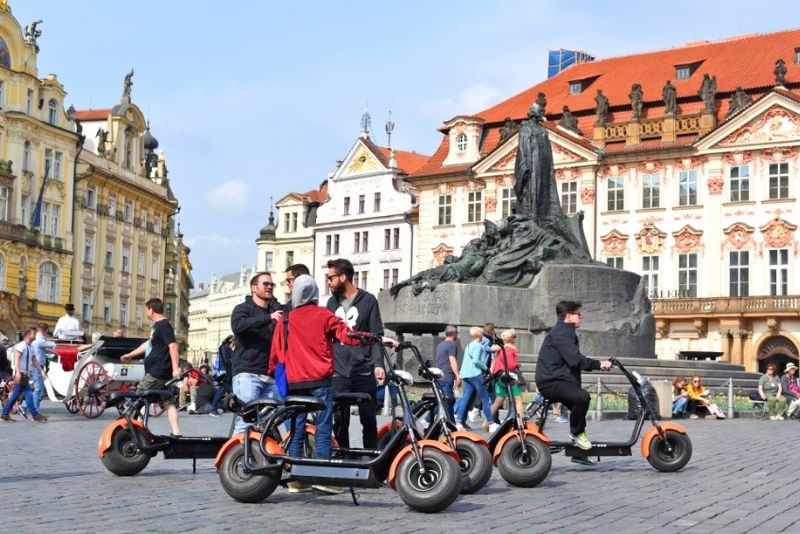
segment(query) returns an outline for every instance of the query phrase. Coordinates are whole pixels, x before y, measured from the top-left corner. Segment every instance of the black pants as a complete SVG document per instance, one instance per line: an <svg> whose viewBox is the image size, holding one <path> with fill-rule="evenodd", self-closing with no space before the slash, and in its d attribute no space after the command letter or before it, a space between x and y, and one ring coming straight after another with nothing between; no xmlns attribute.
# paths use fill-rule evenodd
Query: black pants
<svg viewBox="0 0 800 534"><path fill-rule="evenodd" d="M571 382L562 381L556 382L548 383L538 387L539 391L543 397L553 402L560 402L570 410L570 432L574 437L585 431L586 425L586 416L588 412L590 401L590 394L578 385Z"/></svg>
<svg viewBox="0 0 800 534"><path fill-rule="evenodd" d="M376 406L374 400L376 396L376 388L377 384L375 376L371 375L358 375L351 377L345 377L334 375L332 385L334 394L340 392L354 392L367 393L371 395L373 402L362 402L358 403L359 416L363 433L363 447L367 449L377 449L377 433ZM349 436L350 416L349 404L334 408L334 417L333 428L339 447L350 448Z"/></svg>

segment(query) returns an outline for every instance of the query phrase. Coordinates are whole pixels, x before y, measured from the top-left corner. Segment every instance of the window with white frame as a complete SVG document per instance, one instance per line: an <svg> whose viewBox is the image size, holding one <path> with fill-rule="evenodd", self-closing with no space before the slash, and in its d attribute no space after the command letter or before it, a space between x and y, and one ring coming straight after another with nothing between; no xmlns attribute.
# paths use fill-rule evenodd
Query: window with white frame
<svg viewBox="0 0 800 534"><path fill-rule="evenodd" d="M274 255L272 251L266 251L265 254L265 269L266 271L271 272L273 268Z"/></svg>
<svg viewBox="0 0 800 534"><path fill-rule="evenodd" d="M697 170L685 170L679 172L679 205L682 206L697 205L698 201L697 196Z"/></svg>
<svg viewBox="0 0 800 534"><path fill-rule="evenodd" d="M0 220L7 221L9 216L9 204L10 192L9 188L4 186L0 186Z"/></svg>
<svg viewBox="0 0 800 534"><path fill-rule="evenodd" d="M123 246L122 252L121 271L124 273L130 273L130 256L131 252L129 248Z"/></svg>
<svg viewBox="0 0 800 534"><path fill-rule="evenodd" d="M19 274L18 279L18 287L20 295L24 296L27 292L27 261L25 256L21 256L19 260L19 265L18 270Z"/></svg>
<svg viewBox="0 0 800 534"><path fill-rule="evenodd" d="M156 280L160 280L160 259L157 257L153 257L151 263L151 279Z"/></svg>
<svg viewBox="0 0 800 534"><path fill-rule="evenodd" d="M120 320L120 325L124 327L128 325L128 306L126 302L120 302L120 310L119 314Z"/></svg>
<svg viewBox="0 0 800 534"><path fill-rule="evenodd" d="M22 223L26 226L30 226L29 209L30 204L28 195L22 195L21 200L21 217Z"/></svg>
<svg viewBox="0 0 800 534"><path fill-rule="evenodd" d="M768 251L769 253L770 291L770 295L775 296L788 294L788 249L772 249Z"/></svg>
<svg viewBox="0 0 800 534"><path fill-rule="evenodd" d="M142 251L138 251L137 272L137 276L145 276L146 254Z"/></svg>
<svg viewBox="0 0 800 534"><path fill-rule="evenodd" d="M353 252L356 253L360 252L361 242L361 236L360 232L354 232L354 237Z"/></svg>
<svg viewBox="0 0 800 534"><path fill-rule="evenodd" d="M745 201L749 201L749 165L739 165L737 166L731 166L729 173L730 195L730 201L734 202Z"/></svg>
<svg viewBox="0 0 800 534"><path fill-rule="evenodd" d="M52 177L54 180L61 181L63 180L62 172L63 162L63 153L56 150L54 157L54 163Z"/></svg>
<svg viewBox="0 0 800 534"><path fill-rule="evenodd" d="M104 267L108 269L113 269L114 264L113 255L114 243L108 243L106 248L105 255Z"/></svg>
<svg viewBox="0 0 800 534"><path fill-rule="evenodd" d="M94 264L94 258L95 236L86 236L84 240L84 255L83 260L85 263Z"/></svg>
<svg viewBox="0 0 800 534"><path fill-rule="evenodd" d="M32 115L33 111L34 99L34 92L32 89L28 89L27 91L26 108L26 112L28 115Z"/></svg>
<svg viewBox="0 0 800 534"><path fill-rule="evenodd" d="M392 248L397 251L400 247L400 227L396 227L392 229L393 235L393 246Z"/></svg>
<svg viewBox="0 0 800 534"><path fill-rule="evenodd" d="M619 256L609 257L606 260L607 265L613 268L618 269L623 269L624 262L623 261L623 257Z"/></svg>
<svg viewBox="0 0 800 534"><path fill-rule="evenodd" d="M390 269L384 269L383 272L383 289L385 290L389 289L390 285Z"/></svg>
<svg viewBox="0 0 800 534"><path fill-rule="evenodd" d="M284 216L284 232L287 233L291 232L291 220L290 213L285 213Z"/></svg>
<svg viewBox="0 0 800 534"><path fill-rule="evenodd" d="M374 195L374 200L373 211L376 212L380 212L381 210L381 193L379 192L375 192Z"/></svg>
<svg viewBox="0 0 800 534"><path fill-rule="evenodd" d="M87 295L83 295L82 300L81 317L84 322L91 322L92 318L91 309L92 311L91 298Z"/></svg>
<svg viewBox="0 0 800 534"><path fill-rule="evenodd" d="M692 298L697 296L697 253L684 253L678 255L678 296L683 298L688 297Z"/></svg>
<svg viewBox="0 0 800 534"><path fill-rule="evenodd" d="M146 208L140 208L140 226L142 227L146 227L148 215Z"/></svg>
<svg viewBox="0 0 800 534"><path fill-rule="evenodd" d="M125 222L129 223L133 223L133 203L127 199L124 204L124 210L123 214Z"/></svg>
<svg viewBox="0 0 800 534"><path fill-rule="evenodd" d="M388 229L384 229L384 250L390 250L391 248L391 229L387 228Z"/></svg>
<svg viewBox="0 0 800 534"><path fill-rule="evenodd" d="M129 170L133 170L134 153L134 143L133 134L132 130L128 129L125 133L124 142L125 151L124 158L124 167Z"/></svg>
<svg viewBox="0 0 800 534"><path fill-rule="evenodd" d="M155 215L154 219L153 228L154 233L160 235L162 230L161 223L161 219L160 215Z"/></svg>
<svg viewBox="0 0 800 534"><path fill-rule="evenodd" d="M574 215L577 210L577 181L567 181L561 183L561 205L562 209L566 215Z"/></svg>
<svg viewBox="0 0 800 534"><path fill-rule="evenodd" d="M334 234L333 243L333 254L339 254L340 244L340 234Z"/></svg>
<svg viewBox="0 0 800 534"><path fill-rule="evenodd" d="M645 209L656 208L660 207L660 174L656 173L649 173L642 176L642 208Z"/></svg>
<svg viewBox="0 0 800 534"><path fill-rule="evenodd" d="M729 296L734 297L745 297L749 295L749 251L729 251Z"/></svg>
<svg viewBox="0 0 800 534"><path fill-rule="evenodd" d="M692 66L685 65L681 66L676 66L676 79L681 80L685 80L689 79L692 73Z"/></svg>
<svg viewBox="0 0 800 534"><path fill-rule="evenodd" d="M607 179L607 207L608 211L619 211L624 209L624 179L621 177L612 177Z"/></svg>
<svg viewBox="0 0 800 534"><path fill-rule="evenodd" d="M646 293L649 298L654 298L658 295L659 269L659 256L642 256L642 277L644 281Z"/></svg>
<svg viewBox="0 0 800 534"><path fill-rule="evenodd" d="M516 206L516 199L515 192L513 188L502 188L501 191L501 217L505 218L512 214Z"/></svg>
<svg viewBox="0 0 800 534"><path fill-rule="evenodd" d="M143 326L143 313L142 306L138 305L136 307L136 324L139 329Z"/></svg>
<svg viewBox="0 0 800 534"><path fill-rule="evenodd" d="M112 320L111 317L111 302L109 299L105 299L104 302L103 313L104 323L108 325L109 323L110 325Z"/></svg>
<svg viewBox="0 0 800 534"><path fill-rule="evenodd" d="M294 251L287 251L286 254L286 264L284 270L293 265L294 265L295 261Z"/></svg>
<svg viewBox="0 0 800 534"><path fill-rule="evenodd" d="M368 252L368 236L369 232L365 231L363 232L362 233L362 244L361 251L364 252Z"/></svg>
<svg viewBox="0 0 800 534"><path fill-rule="evenodd" d="M393 268L392 271L392 280L391 284L394 285L398 283L399 279L399 268Z"/></svg>
<svg viewBox="0 0 800 534"><path fill-rule="evenodd" d="M570 96L579 95L583 90L583 81L574 81L569 83L568 93Z"/></svg>
<svg viewBox="0 0 800 534"><path fill-rule="evenodd" d="M41 218L41 227L43 234L56 237L59 236L60 230L60 225L61 205L44 202L42 203Z"/></svg>
<svg viewBox="0 0 800 534"><path fill-rule="evenodd" d="M788 162L783 162L779 163L773 163L769 164L769 199L785 199L789 197L789 167Z"/></svg>
<svg viewBox="0 0 800 534"><path fill-rule="evenodd" d="M45 161L44 159L45 166L45 172L44 176L48 179L53 179L54 174L53 151L51 148L45 148Z"/></svg>
<svg viewBox="0 0 800 534"><path fill-rule="evenodd" d="M110 195L108 200L109 216L113 218L114 217L116 216L116 208L117 204L116 197L115 195Z"/></svg>
<svg viewBox="0 0 800 534"><path fill-rule="evenodd" d="M467 222L471 223L482 221L482 191L469 191L467 197Z"/></svg>
<svg viewBox="0 0 800 534"><path fill-rule="evenodd" d="M350 209L350 197L348 196L343 198L343 215L349 215Z"/></svg>
<svg viewBox="0 0 800 534"><path fill-rule="evenodd" d="M23 152L22 171L30 171L30 167L31 163L30 159L31 153L31 145L29 141L26 141L23 146Z"/></svg>
<svg viewBox="0 0 800 534"><path fill-rule="evenodd" d="M438 196L438 217L437 222L439 226L452 224L452 194L443 194Z"/></svg>
<svg viewBox="0 0 800 534"><path fill-rule="evenodd" d="M87 189L86 204L88 208L93 210L96 209L96 204L97 194L95 186L88 186Z"/></svg>
<svg viewBox="0 0 800 534"><path fill-rule="evenodd" d="M359 199L358 212L360 214L364 214L365 212L365 195L361 194L363 195L359 195Z"/></svg>
<svg viewBox="0 0 800 534"><path fill-rule="evenodd" d="M457 136L456 141L456 145L458 150L463 152L467 149L468 143L468 139L466 134L462 133Z"/></svg>
<svg viewBox="0 0 800 534"><path fill-rule="evenodd" d="M326 255L331 255L332 251L332 242L333 236L331 235L327 235L326 237L325 252Z"/></svg>
<svg viewBox="0 0 800 534"><path fill-rule="evenodd" d="M58 302L59 286L59 268L55 263L47 261L41 264L39 270L38 293L38 299L47 302Z"/></svg>
<svg viewBox="0 0 800 534"><path fill-rule="evenodd" d="M55 99L50 99L48 102L48 124L55 125L57 121L57 103Z"/></svg>

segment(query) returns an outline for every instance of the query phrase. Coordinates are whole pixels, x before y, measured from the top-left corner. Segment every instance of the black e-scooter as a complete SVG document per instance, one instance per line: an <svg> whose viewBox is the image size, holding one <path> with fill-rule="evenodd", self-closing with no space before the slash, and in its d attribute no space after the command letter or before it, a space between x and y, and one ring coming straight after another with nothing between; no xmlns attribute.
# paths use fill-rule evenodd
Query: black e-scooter
<svg viewBox="0 0 800 534"><path fill-rule="evenodd" d="M386 368L387 379L396 384L404 414L401 429L392 438L383 450L337 448L334 452L336 458L326 459L288 456L280 442L275 438L277 426L286 420L294 421L295 415L321 410L326 404L316 397L287 395L282 405L264 403L268 416L260 427L248 426L243 433L233 436L220 450L215 463L223 489L233 498L241 502L259 502L271 495L278 485L296 481L303 483L350 487L355 505L357 502L353 487L380 488L386 479L410 508L423 512L438 512L447 508L459 495L461 488L461 477L457 454L446 445L438 441L421 439L414 420L405 387L414 383L410 373L392 368L386 348L382 347ZM381 343L382 337L374 334L350 333L351 337L359 338L365 343ZM283 470L289 471L289 476L281 481ZM292 422L291 432L296 431Z"/></svg>
<svg viewBox="0 0 800 534"><path fill-rule="evenodd" d="M467 431L459 431L448 413L450 406L438 382L443 375L441 369L434 367L430 361L424 361L417 347L410 342L401 342L397 350L411 350L420 365L418 375L430 383L432 391L423 395L423 399L410 407L416 420L430 412L436 412L424 435L425 439L438 440L445 444L458 455L462 478L461 494L471 494L481 489L491 477L492 469L492 460L487 441L477 434ZM383 448L397 430L402 421L393 414L392 422L384 424L378 431L378 448Z"/></svg>
<svg viewBox="0 0 800 534"><path fill-rule="evenodd" d="M692 454L692 443L683 426L673 422L659 422L654 411L641 391L641 378L637 372L627 370L619 360L613 357L609 359L626 377L633 388L642 409L628 442L604 442L592 441L592 447L587 450L578 448L571 442L550 442L550 449L554 452L563 451L565 455L574 458L588 458L606 456L631 456L633 447L641 434L646 420L651 421L652 427L643 434L640 447L641 454L656 469L663 472L671 472L678 471L688 463ZM534 405L528 413L536 413L538 418L536 425L543 433L550 401L544 398L540 407Z"/></svg>
<svg viewBox="0 0 800 534"><path fill-rule="evenodd" d="M167 388L163 390L147 390L140 393L133 391L115 391L108 396L107 405L117 406L120 411L120 417L108 425L100 435L98 446L98 454L104 466L111 472L120 476L130 476L141 472L158 452L163 452L165 459L193 459L193 473L196 472L196 459L201 458L215 458L222 445L228 441L228 436L187 436L157 435L152 433L148 426L151 405L173 399L173 392ZM168 388L198 370L192 369L168 381L165 386ZM105 388L104 384L97 380L91 387Z"/></svg>

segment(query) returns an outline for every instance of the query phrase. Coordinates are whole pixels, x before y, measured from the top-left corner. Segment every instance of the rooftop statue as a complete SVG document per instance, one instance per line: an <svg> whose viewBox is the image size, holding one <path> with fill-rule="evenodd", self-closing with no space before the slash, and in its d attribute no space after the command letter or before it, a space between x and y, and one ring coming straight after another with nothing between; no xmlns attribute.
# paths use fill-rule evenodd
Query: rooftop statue
<svg viewBox="0 0 800 534"><path fill-rule="evenodd" d="M704 76L698 93L704 104L704 111L709 112L714 112L715 108L715 98L717 85L715 76L711 77L706 73Z"/></svg>
<svg viewBox="0 0 800 534"><path fill-rule="evenodd" d="M597 89L597 94L595 98L596 105L597 125L604 125L607 123L608 117L609 102L607 97L603 93L601 89Z"/></svg>

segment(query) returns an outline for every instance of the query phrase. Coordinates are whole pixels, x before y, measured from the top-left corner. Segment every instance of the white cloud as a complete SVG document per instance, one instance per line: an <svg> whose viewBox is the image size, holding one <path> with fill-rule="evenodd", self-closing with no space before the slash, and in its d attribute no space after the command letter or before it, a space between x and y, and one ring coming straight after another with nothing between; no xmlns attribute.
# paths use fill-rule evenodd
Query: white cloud
<svg viewBox="0 0 800 534"><path fill-rule="evenodd" d="M242 213L247 207L249 191L249 185L242 181L236 180L230 180L221 184L217 187L206 193L205 198L208 207L214 211L231 213L235 212Z"/></svg>

